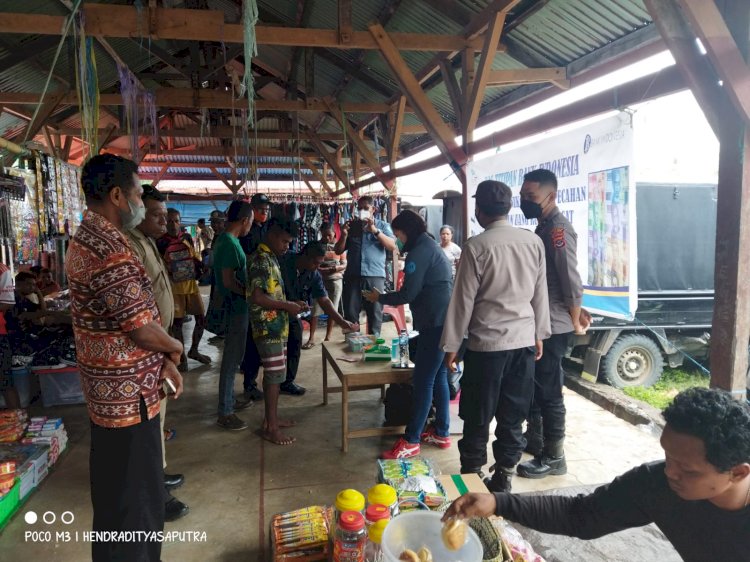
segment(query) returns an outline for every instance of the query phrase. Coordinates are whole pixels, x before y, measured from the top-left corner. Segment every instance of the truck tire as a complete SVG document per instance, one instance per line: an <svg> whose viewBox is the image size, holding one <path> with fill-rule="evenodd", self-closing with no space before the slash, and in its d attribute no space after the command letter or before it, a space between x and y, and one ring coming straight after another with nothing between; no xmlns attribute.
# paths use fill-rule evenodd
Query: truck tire
<svg viewBox="0 0 750 562"><path fill-rule="evenodd" d="M619 388L634 386L649 387L656 383L662 375L664 362L660 348L653 340L643 334L626 334L619 337L603 358L601 372L604 378L612 387Z"/></svg>

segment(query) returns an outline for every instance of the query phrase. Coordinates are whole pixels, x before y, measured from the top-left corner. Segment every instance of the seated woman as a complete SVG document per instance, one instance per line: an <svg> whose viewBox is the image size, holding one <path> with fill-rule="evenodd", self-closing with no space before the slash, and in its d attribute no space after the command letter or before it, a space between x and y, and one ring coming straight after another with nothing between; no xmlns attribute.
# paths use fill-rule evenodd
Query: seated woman
<svg viewBox="0 0 750 562"><path fill-rule="evenodd" d="M392 449L382 454L382 458L393 459L413 457L420 453L420 441L445 449L450 447L449 426L450 420L447 369L444 363L444 352L440 350L439 344L452 289L452 276L450 263L438 244L427 234L425 221L415 212L406 209L392 221L392 229L406 255L404 283L399 291L384 294L374 291L364 294L369 301L395 306L409 303L413 318L415 330L419 331L413 376L414 402L411 420L407 426L405 436L397 441ZM423 431L433 400L437 411L435 426Z"/></svg>

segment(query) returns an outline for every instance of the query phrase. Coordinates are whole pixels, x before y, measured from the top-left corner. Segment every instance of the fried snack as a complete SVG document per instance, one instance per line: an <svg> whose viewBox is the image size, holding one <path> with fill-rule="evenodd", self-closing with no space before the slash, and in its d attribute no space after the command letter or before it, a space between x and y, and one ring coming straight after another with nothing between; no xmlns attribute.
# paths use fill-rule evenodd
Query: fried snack
<svg viewBox="0 0 750 562"><path fill-rule="evenodd" d="M432 552L425 546L421 547L417 553L420 562L433 562Z"/></svg>
<svg viewBox="0 0 750 562"><path fill-rule="evenodd" d="M418 554L410 549L406 549L400 554L399 560L406 562L421 562Z"/></svg>
<svg viewBox="0 0 750 562"><path fill-rule="evenodd" d="M459 550L465 543L467 534L466 525L464 522L456 519L451 519L444 524L442 530L442 536L443 542L447 549L452 551Z"/></svg>

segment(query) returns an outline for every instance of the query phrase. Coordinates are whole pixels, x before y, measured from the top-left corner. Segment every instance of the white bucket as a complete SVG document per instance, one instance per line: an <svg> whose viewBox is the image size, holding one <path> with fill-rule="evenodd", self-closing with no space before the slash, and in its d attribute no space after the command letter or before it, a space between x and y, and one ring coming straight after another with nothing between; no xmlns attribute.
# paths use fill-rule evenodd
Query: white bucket
<svg viewBox="0 0 750 562"><path fill-rule="evenodd" d="M481 562L483 558L483 549L480 541L476 534L471 528L467 528L467 540L461 549L454 551L448 550L443 543L441 533L443 525L441 521L442 513L426 511L416 511L400 514L389 523L384 532L381 545L384 558L386 562L399 562L399 557L404 550L410 549L416 552L423 547L427 547L432 553L434 562Z"/></svg>

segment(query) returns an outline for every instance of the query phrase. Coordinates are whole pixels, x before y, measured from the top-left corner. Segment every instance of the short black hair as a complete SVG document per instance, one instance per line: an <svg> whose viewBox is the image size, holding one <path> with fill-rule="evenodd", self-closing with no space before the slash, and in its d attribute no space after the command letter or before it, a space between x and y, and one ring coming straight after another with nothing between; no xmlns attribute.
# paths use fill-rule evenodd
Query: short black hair
<svg viewBox="0 0 750 562"><path fill-rule="evenodd" d="M45 267L46 268L42 268L39 270L39 274L43 274L50 273L51 271L50 269Z"/></svg>
<svg viewBox="0 0 750 562"><path fill-rule="evenodd" d="M417 213L412 210L408 209L403 211L394 218L391 225L393 229L397 229L405 234L407 238L407 242L404 246L404 250L407 251L412 248L419 236L427 231L427 227L423 218Z"/></svg>
<svg viewBox="0 0 750 562"><path fill-rule="evenodd" d="M176 214L180 216L181 218L181 214L179 210L175 208L168 208L167 211L167 215L171 215Z"/></svg>
<svg viewBox="0 0 750 562"><path fill-rule="evenodd" d="M197 221L197 223L198 225L203 224L205 224L205 218L199 218Z"/></svg>
<svg viewBox="0 0 750 562"><path fill-rule="evenodd" d="M237 222L245 218L252 218L253 214L251 203L245 200L234 200L229 206L226 212L226 220L229 222Z"/></svg>
<svg viewBox="0 0 750 562"><path fill-rule="evenodd" d="M333 224L329 222L326 222L322 223L319 230L322 232L325 231L333 231Z"/></svg>
<svg viewBox="0 0 750 562"><path fill-rule="evenodd" d="M372 205L374 201L373 197L368 195L363 195L365 196L362 196L358 199L358 203L364 201L366 201L368 204Z"/></svg>
<svg viewBox="0 0 750 562"><path fill-rule="evenodd" d="M43 268L39 265L35 265L30 267L29 271L33 274L38 276L41 272Z"/></svg>
<svg viewBox="0 0 750 562"><path fill-rule="evenodd" d="M143 184L142 187L143 188L142 201L147 202L145 201L151 200L159 202L165 202L167 197L151 184Z"/></svg>
<svg viewBox="0 0 750 562"><path fill-rule="evenodd" d="M730 393L719 389L691 388L677 394L670 406L664 410L663 415L669 427L677 432L697 437L703 441L706 451L706 460L720 471L725 472L740 464L750 463L750 405L733 399Z"/></svg>
<svg viewBox="0 0 750 562"><path fill-rule="evenodd" d="M81 184L87 202L97 202L104 201L107 194L113 189L118 186L127 192L136 186L133 175L138 173L138 165L131 160L112 154L107 153L93 156L83 167L81 174Z"/></svg>
<svg viewBox="0 0 750 562"><path fill-rule="evenodd" d="M540 168L532 171L524 175L524 181L538 183L542 186L546 185L552 187L556 192L558 187L557 177L553 172L547 169Z"/></svg>
<svg viewBox="0 0 750 562"><path fill-rule="evenodd" d="M30 280L36 282L36 276L29 271L22 271L17 273L15 277L15 283L18 284L24 281Z"/></svg>
<svg viewBox="0 0 750 562"><path fill-rule="evenodd" d="M326 253L326 248L321 242L317 241L311 241L305 245L300 253L305 256L311 258L324 257Z"/></svg>
<svg viewBox="0 0 750 562"><path fill-rule="evenodd" d="M439 232L442 233L443 230L448 230L452 233L450 234L455 234L454 228L451 226L446 224L442 226L441 227Z"/></svg>
<svg viewBox="0 0 750 562"><path fill-rule="evenodd" d="M288 220L284 218L273 217L268 222L268 233L275 233L284 232L292 236L292 238L297 238L299 230L297 224L293 221Z"/></svg>

